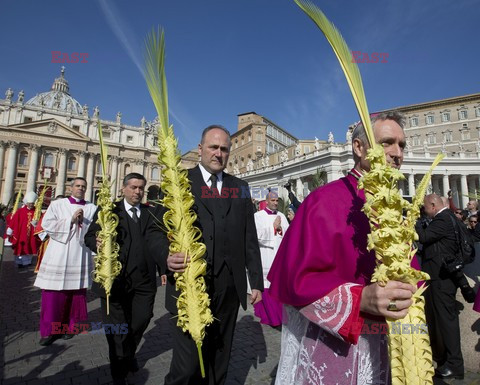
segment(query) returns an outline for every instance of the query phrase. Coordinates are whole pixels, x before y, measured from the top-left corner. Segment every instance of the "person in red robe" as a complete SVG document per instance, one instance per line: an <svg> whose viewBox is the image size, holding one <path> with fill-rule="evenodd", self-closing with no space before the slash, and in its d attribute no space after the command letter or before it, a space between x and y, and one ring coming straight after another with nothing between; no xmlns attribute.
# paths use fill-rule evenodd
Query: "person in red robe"
<svg viewBox="0 0 480 385"><path fill-rule="evenodd" d="M24 200L25 206L17 210L11 219L7 233L11 241L16 264L19 268L25 266L31 265L33 256L37 254L39 243L38 239L34 235L34 224L32 224L35 211L35 207L34 205L38 195L33 192L28 192L25 196Z"/></svg>

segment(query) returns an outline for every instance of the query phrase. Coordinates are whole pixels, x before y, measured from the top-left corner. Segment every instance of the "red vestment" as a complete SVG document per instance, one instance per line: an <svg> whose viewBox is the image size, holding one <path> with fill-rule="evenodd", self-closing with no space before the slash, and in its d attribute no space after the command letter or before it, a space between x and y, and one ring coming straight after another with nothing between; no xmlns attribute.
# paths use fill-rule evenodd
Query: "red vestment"
<svg viewBox="0 0 480 385"><path fill-rule="evenodd" d="M37 254L39 244L39 240L34 235L34 226L30 223L33 219L35 208L29 210L27 206L24 206L16 211L16 212L12 217L9 226L13 231L12 235L9 237L12 244L13 251L15 256L26 255L33 255Z"/></svg>

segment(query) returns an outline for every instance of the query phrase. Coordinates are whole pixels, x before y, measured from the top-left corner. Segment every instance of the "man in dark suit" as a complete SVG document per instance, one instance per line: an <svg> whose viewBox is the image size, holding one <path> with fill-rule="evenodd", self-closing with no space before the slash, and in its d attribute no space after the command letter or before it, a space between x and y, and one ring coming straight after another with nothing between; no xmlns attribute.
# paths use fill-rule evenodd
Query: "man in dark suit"
<svg viewBox="0 0 480 385"><path fill-rule="evenodd" d="M443 202L440 196L433 194L425 196L424 202L425 214L433 220L426 227L417 222L416 230L419 236L419 241L423 246L422 270L430 275L429 286L425 293L425 301L427 322L430 336L433 356L438 365L434 376L444 379L451 378L463 379L464 373L464 363L461 349L459 320L456 302L457 283L454 276L448 272L444 265L445 260L450 260L455 256L458 249L452 218L457 221L454 215Z"/></svg>
<svg viewBox="0 0 480 385"><path fill-rule="evenodd" d="M103 320L104 324L114 324L105 331L109 347L110 367L113 380L115 384L125 384L128 372L138 372L138 365L135 356L136 349L153 315L153 308L156 291L156 280L157 264L162 272L166 270L165 261L168 250L168 243L164 233L157 222L159 215L159 209L141 204L144 194L146 180L143 175L136 173L130 173L123 179L123 191L124 199L116 203L113 212L119 216L116 241L120 245L119 260L123 266L121 272L114 281L109 300L109 314L107 315L105 291L100 285L94 282L91 290L100 296ZM99 240L95 237L100 228L96 222L99 208L85 237L85 243L92 251L96 252Z"/></svg>
<svg viewBox="0 0 480 385"><path fill-rule="evenodd" d="M254 219L254 210L247 183L223 171L227 164L231 145L230 134L223 126L214 125L206 128L203 132L199 146L200 164L188 172L195 201L194 209L198 217L197 225L202 232L202 240L206 245L207 272L205 278L210 299L210 306L215 320L206 330L206 336L203 342L202 351L205 366L206 378L201 379L197 348L191 337L176 326L177 321L174 317L177 313L175 283L173 272L184 272L184 253L178 253L168 256L167 262L168 274L165 305L172 314L171 322L173 337L173 355L169 372L165 378L165 385L176 385L223 384L226 378L236 321L240 304L246 310L247 292L246 269L252 290L250 303L254 304L260 301L263 288L263 279L261 261Z"/></svg>

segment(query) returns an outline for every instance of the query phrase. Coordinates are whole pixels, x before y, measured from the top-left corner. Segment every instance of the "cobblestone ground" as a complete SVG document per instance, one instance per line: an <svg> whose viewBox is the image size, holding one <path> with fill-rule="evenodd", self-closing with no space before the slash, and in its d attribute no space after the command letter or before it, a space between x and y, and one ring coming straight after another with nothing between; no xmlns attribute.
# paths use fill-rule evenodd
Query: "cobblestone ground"
<svg viewBox="0 0 480 385"><path fill-rule="evenodd" d="M77 336L67 341L59 340L47 347L40 346L38 328L40 304L40 290L33 286L35 275L32 267L19 269L14 264L11 250L7 247L0 269L0 384L53 384L57 385L70 384L110 384L107 343L104 335L92 333ZM246 312L240 309L227 381L227 385L267 385L274 384L277 364L280 352L280 331L258 323L253 314L253 308L249 307ZM154 317L145 334L137 354L141 370L133 376L128 378L129 384L163 384L163 379L167 372L171 357L171 340L167 326L168 316L163 307L164 289L159 286L154 311ZM98 323L101 319L99 300L89 293L88 300L89 321ZM447 383L460 385L475 384L480 385L480 376L468 372L465 381L451 381ZM339 378L338 384L343 385Z"/></svg>
<svg viewBox="0 0 480 385"><path fill-rule="evenodd" d="M39 339L40 289L33 287L35 276L32 267L18 269L14 264L11 249L6 248L0 272L0 384L53 384L57 385L70 384L110 384L107 343L104 335L92 333L76 336L68 341L58 340L48 347L43 347L38 344ZM253 308L249 307L246 311L240 310L239 314L227 383L228 385L249 384L273 384L280 350L280 331L260 324L256 320L253 314ZM159 286L154 309L154 316L139 347L137 355L141 370L127 380L132 384L162 384L170 363L171 355L171 340L168 330L168 315L164 308L164 289ZM100 301L89 293L88 300L89 322L101 322Z"/></svg>

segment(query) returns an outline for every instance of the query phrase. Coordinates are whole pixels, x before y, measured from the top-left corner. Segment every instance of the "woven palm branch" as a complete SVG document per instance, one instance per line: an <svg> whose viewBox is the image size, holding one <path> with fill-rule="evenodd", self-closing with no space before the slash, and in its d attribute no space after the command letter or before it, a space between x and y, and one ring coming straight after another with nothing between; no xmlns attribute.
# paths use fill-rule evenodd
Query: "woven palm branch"
<svg viewBox="0 0 480 385"><path fill-rule="evenodd" d="M416 285L419 281L429 279L428 274L416 270L411 267L411 261L416 251L413 247L413 242L417 237L414 226L419 214L419 209L427 188L433 168L441 161L442 155L437 157L429 172L424 177L411 204L403 199L397 187L399 180L404 179L403 174L389 165L386 160L383 148L375 142L361 77L357 66L351 59L351 52L346 43L336 28L317 7L307 0L294 0L297 4L317 25L322 31L332 47L344 72L361 119L366 131L370 146L367 155L371 168L359 181L359 188L365 189L366 201L363 210L369 220L371 231L368 238L368 250L375 250L377 265L371 280L385 286L388 280L407 282ZM413 304L409 309L409 313L400 323L407 326L408 333L389 333L389 350L393 385L405 384L410 385L416 384L423 385L433 384L432 379L434 372L428 333L414 333L412 329L425 331L426 324L423 297L424 285L413 295ZM391 329L394 320L387 320ZM407 216L403 216L406 210Z"/></svg>
<svg viewBox="0 0 480 385"><path fill-rule="evenodd" d="M22 192L23 183L22 183L18 192L16 196L16 197L12 210L11 215L13 216L16 212L18 209Z"/></svg>
<svg viewBox="0 0 480 385"><path fill-rule="evenodd" d="M102 172L102 180L99 191L97 203L100 207L98 214L97 224L99 224L100 228L96 235L97 239L101 240L97 249L97 254L94 258L95 267L93 273L93 280L101 285L104 289L106 294L107 308L107 314L109 314L109 298L114 280L120 274L122 266L118 259L119 251L120 247L116 240L117 233L116 229L119 222L119 218L113 211L114 204L111 195L111 184L108 177L107 170L107 149L103 141L103 136L100 122L98 120L97 125L100 145Z"/></svg>
<svg viewBox="0 0 480 385"><path fill-rule="evenodd" d="M35 204L35 210L34 214L33 219L37 221L39 220L41 215L42 209L43 204L47 188L46 186L47 184L47 179L45 179L44 183L43 188Z"/></svg>
<svg viewBox="0 0 480 385"><path fill-rule="evenodd" d="M178 317L177 324L184 332L188 332L196 344L198 352L202 377L205 377L203 361L201 349L206 327L213 322L213 317L209 306L210 300L206 291L204 276L206 272L206 262L204 258L206 247L200 240L202 235L200 229L193 225L198 217L193 210L194 198L191 192L187 171L180 166L180 155L173 129L169 122L168 113L168 96L165 72L165 42L163 29L157 32L153 31L147 36L145 57L146 63L146 80L149 91L157 111L160 124L158 130L159 162L162 167L162 179L161 186L164 196L162 203L167 210L164 216L163 220L170 243L169 249L170 253L184 252L190 259L183 273L175 273L176 287L180 294L177 300Z"/></svg>

